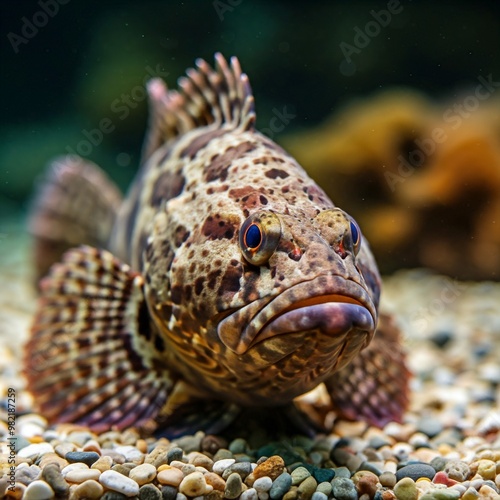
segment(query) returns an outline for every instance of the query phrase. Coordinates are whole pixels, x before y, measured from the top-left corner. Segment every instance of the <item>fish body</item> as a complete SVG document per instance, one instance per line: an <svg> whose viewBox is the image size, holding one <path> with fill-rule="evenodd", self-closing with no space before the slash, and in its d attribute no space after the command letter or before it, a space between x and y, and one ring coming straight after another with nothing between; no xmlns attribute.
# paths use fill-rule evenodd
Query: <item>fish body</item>
<svg viewBox="0 0 500 500"><path fill-rule="evenodd" d="M99 430L134 425L152 428L171 410L176 388L188 387L198 396L246 406L279 406L325 382L335 409L345 416L363 418L379 426L391 419L400 419L407 403L407 373L396 333L380 334L367 350L377 328L380 279L374 259L354 219L335 205L287 152L255 129L255 115L250 87L235 58L229 64L217 53L215 70L202 60L179 81L180 91L171 91L157 78L148 84L152 117L142 165L127 198L117 207L116 196L106 195L108 181L93 175L96 168L76 158L63 158L39 197L32 221L40 262L56 260L62 248L75 246L75 241L61 241L63 218L54 213L54 199L65 199L66 188L85 177L89 193L94 185L95 206L104 206L102 219L88 223L79 243L88 245L89 235L103 234L97 240L104 249L86 246L70 249L42 281L40 304L25 357L27 378L40 406L53 420L78 422ZM58 203L60 211L73 213L73 225L83 222L81 212Z"/></svg>

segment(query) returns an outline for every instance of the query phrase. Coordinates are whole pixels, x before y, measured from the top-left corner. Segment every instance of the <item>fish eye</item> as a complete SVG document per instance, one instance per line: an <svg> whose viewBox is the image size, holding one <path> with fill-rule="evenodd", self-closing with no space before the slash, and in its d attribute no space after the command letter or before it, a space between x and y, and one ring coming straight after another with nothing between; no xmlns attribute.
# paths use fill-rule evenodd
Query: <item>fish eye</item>
<svg viewBox="0 0 500 500"><path fill-rule="evenodd" d="M245 232L244 237L244 243L247 248L254 251L258 249L258 248L262 242L262 232L260 228L256 223L252 223Z"/></svg>
<svg viewBox="0 0 500 500"><path fill-rule="evenodd" d="M244 257L250 264L257 265L261 265L267 262L274 253L279 243L281 236L281 224L278 216L271 212L260 211L247 218L242 225L239 235L239 240L240 248Z"/></svg>
<svg viewBox="0 0 500 500"><path fill-rule="evenodd" d="M358 253L360 248L361 240L361 233L359 228L357 224L352 220L350 220L350 225L351 237L354 253L356 256Z"/></svg>

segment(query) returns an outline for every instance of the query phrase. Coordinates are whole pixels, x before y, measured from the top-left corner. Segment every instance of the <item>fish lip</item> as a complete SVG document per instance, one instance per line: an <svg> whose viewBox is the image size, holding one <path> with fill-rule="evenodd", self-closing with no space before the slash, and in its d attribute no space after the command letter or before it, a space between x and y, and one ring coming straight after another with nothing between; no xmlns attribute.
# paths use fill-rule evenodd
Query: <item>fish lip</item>
<svg viewBox="0 0 500 500"><path fill-rule="evenodd" d="M245 314L231 314L218 324L217 330L218 336L224 345L238 355L242 355L256 344L270 337L300 331L321 330L324 335L344 336L351 330L366 334L366 346L373 336L377 320L377 310L367 290L356 282L337 275L322 275L311 280L301 282L285 290L274 297L257 300L252 309L252 304L246 307ZM297 327L289 328L290 322L297 322ZM305 316L300 316L307 312Z"/></svg>

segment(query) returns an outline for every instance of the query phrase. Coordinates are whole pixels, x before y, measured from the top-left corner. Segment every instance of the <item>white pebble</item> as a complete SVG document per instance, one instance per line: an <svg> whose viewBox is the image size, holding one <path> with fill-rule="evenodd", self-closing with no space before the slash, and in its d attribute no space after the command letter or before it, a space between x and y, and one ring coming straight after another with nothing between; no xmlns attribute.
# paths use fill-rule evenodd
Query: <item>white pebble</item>
<svg viewBox="0 0 500 500"><path fill-rule="evenodd" d="M32 438L36 436L41 436L43 435L45 431L44 427L41 426L36 423L31 422L27 422L21 426L19 430L19 434L24 437L30 439L28 438Z"/></svg>
<svg viewBox="0 0 500 500"><path fill-rule="evenodd" d="M61 473L64 478L68 473L77 470L89 469L88 465L84 463L74 463L68 465L62 469Z"/></svg>
<svg viewBox="0 0 500 500"><path fill-rule="evenodd" d="M255 480L253 484L253 488L259 493L264 492L266 492L270 490L272 486L272 479L266 475Z"/></svg>
<svg viewBox="0 0 500 500"><path fill-rule="evenodd" d="M225 470L236 462L236 460L232 458L228 458L230 459L225 459L219 460L213 464L212 471L217 474L222 475L223 471Z"/></svg>
<svg viewBox="0 0 500 500"><path fill-rule="evenodd" d="M97 480L102 473L97 469L88 469L90 468L85 469L80 469L69 470L64 477L68 482L75 483L82 483L88 480Z"/></svg>
<svg viewBox="0 0 500 500"><path fill-rule="evenodd" d="M255 488L249 488L241 493L240 498L240 500L258 500L259 496L258 498L257 492Z"/></svg>
<svg viewBox="0 0 500 500"><path fill-rule="evenodd" d="M54 492L48 483L44 481L40 480L36 480L29 484L24 493L23 499L28 500L48 500L54 498Z"/></svg>
<svg viewBox="0 0 500 500"><path fill-rule="evenodd" d="M99 478L99 482L104 486L109 489L123 494L129 497L135 496L139 494L139 485L133 480L115 471L111 470L107 470L102 473Z"/></svg>
<svg viewBox="0 0 500 500"><path fill-rule="evenodd" d="M186 496L182 493L178 492L176 496L176 500L188 500Z"/></svg>
<svg viewBox="0 0 500 500"><path fill-rule="evenodd" d="M259 492L258 495L259 500L268 500L269 498L269 493L267 492Z"/></svg>
<svg viewBox="0 0 500 500"><path fill-rule="evenodd" d="M36 444L31 444L25 447L18 451L18 456L23 458L27 458L42 455L48 453L54 453L54 448L50 444L46 443L34 443Z"/></svg>

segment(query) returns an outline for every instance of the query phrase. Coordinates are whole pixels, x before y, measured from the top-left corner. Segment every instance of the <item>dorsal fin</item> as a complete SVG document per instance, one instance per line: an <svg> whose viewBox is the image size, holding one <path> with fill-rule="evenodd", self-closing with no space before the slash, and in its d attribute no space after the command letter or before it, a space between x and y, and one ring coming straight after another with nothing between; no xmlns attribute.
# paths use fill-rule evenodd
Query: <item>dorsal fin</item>
<svg viewBox="0 0 500 500"><path fill-rule="evenodd" d="M143 152L143 161L150 157L153 152L168 139L181 135L193 129L209 125L234 127L243 130L253 130L255 122L254 100L247 75L241 72L241 68L237 57L232 57L229 64L221 53L215 53L215 69L202 59L196 61L196 69L187 69L186 76L178 80L179 90L168 90L164 81L158 78L151 79L147 85L150 104L150 121Z"/></svg>

